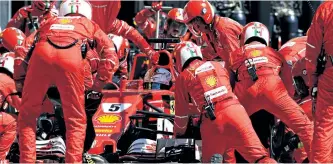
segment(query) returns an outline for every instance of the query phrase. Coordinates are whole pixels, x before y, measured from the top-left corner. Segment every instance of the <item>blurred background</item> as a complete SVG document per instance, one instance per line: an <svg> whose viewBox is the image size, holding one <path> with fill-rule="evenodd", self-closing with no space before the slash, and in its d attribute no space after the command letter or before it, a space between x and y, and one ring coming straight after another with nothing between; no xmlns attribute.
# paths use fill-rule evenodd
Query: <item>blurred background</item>
<svg viewBox="0 0 333 164"><path fill-rule="evenodd" d="M217 14L231 18L244 25L248 22L257 21L264 23L269 28L271 35L271 43L273 48L278 48L279 44L282 44L294 37L305 34L308 28L311 23L312 17L317 7L320 5L321 1L247 1L217 0L215 1L210 1L215 7ZM144 8L144 6L150 6L152 1L122 1L121 4L122 7L117 18L123 20L134 27L133 19L137 12ZM0 3L0 9L1 13L0 20L0 25L3 30L9 20L15 13L18 9L26 5L30 5L30 0L20 1L2 1ZM187 1L166 1L162 6L178 7L183 8Z"/></svg>

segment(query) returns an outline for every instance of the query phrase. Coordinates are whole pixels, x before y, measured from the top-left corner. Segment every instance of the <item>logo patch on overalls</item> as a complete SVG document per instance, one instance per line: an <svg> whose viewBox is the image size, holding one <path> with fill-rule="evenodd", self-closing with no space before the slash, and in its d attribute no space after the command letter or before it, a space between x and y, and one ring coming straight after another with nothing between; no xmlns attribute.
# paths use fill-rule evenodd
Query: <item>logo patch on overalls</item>
<svg viewBox="0 0 333 164"><path fill-rule="evenodd" d="M251 56L253 57L257 57L261 55L262 53L262 52L258 50L254 50L252 51L251 52Z"/></svg>
<svg viewBox="0 0 333 164"><path fill-rule="evenodd" d="M59 23L62 24L67 24L71 23L71 20L67 18L63 18L59 20Z"/></svg>
<svg viewBox="0 0 333 164"><path fill-rule="evenodd" d="M210 87L215 87L217 83L217 81L216 77L212 76L210 76L205 79L206 84Z"/></svg>

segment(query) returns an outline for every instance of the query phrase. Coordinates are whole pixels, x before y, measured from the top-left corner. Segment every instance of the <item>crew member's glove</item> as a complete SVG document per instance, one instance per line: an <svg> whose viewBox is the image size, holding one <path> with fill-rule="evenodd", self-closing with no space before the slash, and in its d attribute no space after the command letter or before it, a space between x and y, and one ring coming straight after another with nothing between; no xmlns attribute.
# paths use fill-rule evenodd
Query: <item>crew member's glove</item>
<svg viewBox="0 0 333 164"><path fill-rule="evenodd" d="M158 11L162 9L163 2L161 1L154 1L156 2L152 2L152 9L157 12Z"/></svg>
<svg viewBox="0 0 333 164"><path fill-rule="evenodd" d="M159 52L153 51L148 54L150 62L152 65L157 65L159 61L160 56Z"/></svg>
<svg viewBox="0 0 333 164"><path fill-rule="evenodd" d="M18 14L18 18L17 16L16 21L20 21L22 19L28 18L29 13L30 13L34 10L31 8L26 7L24 8L19 9Z"/></svg>

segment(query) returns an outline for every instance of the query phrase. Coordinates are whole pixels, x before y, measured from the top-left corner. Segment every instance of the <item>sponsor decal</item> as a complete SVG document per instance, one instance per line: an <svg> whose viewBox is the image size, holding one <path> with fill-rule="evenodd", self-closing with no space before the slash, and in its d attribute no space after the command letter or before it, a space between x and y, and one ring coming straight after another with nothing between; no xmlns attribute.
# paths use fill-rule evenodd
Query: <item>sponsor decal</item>
<svg viewBox="0 0 333 164"><path fill-rule="evenodd" d="M251 51L251 56L253 57L257 57L261 55L263 53L259 50L255 50Z"/></svg>
<svg viewBox="0 0 333 164"><path fill-rule="evenodd" d="M107 124L113 124L120 121L122 119L121 116L115 115L103 115L99 117L95 120L97 120L100 122L98 123Z"/></svg>
<svg viewBox="0 0 333 164"><path fill-rule="evenodd" d="M197 74L211 70L215 69L214 68L214 66L209 62L207 62L203 64L195 70L195 75L197 75Z"/></svg>
<svg viewBox="0 0 333 164"><path fill-rule="evenodd" d="M103 133L101 134L106 133L111 133L114 131L111 129L95 129L95 132L98 133Z"/></svg>
<svg viewBox="0 0 333 164"><path fill-rule="evenodd" d="M252 64L267 63L268 62L268 58L266 57L257 57L255 58L249 59L244 62L247 67L249 64L254 65Z"/></svg>
<svg viewBox="0 0 333 164"><path fill-rule="evenodd" d="M210 76L205 79L206 84L210 87L215 87L217 84L217 80L215 76Z"/></svg>
<svg viewBox="0 0 333 164"><path fill-rule="evenodd" d="M71 19L65 18L61 18L63 19L59 19L59 23L62 24L62 25L71 23Z"/></svg>
<svg viewBox="0 0 333 164"><path fill-rule="evenodd" d="M212 90L210 90L204 93L205 98L206 97L209 97L211 100L220 96L227 94L228 92L227 88L225 86L221 86L221 87L216 88Z"/></svg>
<svg viewBox="0 0 333 164"><path fill-rule="evenodd" d="M101 137L108 137L112 135L110 134L96 134L96 136Z"/></svg>
<svg viewBox="0 0 333 164"><path fill-rule="evenodd" d="M50 30L74 30L74 26L72 25L67 25L57 24L53 24L52 26L51 24Z"/></svg>
<svg viewBox="0 0 333 164"><path fill-rule="evenodd" d="M94 125L94 128L116 128L116 126L114 125Z"/></svg>
<svg viewBox="0 0 333 164"><path fill-rule="evenodd" d="M119 113L124 111L129 108L132 104L130 103L102 103L102 108L104 113Z"/></svg>

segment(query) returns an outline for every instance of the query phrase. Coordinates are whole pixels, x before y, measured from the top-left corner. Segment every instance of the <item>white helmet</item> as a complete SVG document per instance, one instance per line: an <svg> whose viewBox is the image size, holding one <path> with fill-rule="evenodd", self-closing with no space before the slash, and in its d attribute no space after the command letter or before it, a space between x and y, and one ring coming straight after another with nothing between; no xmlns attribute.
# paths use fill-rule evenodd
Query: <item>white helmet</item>
<svg viewBox="0 0 333 164"><path fill-rule="evenodd" d="M8 74L9 76L13 76L14 70L14 59L15 61L14 56L15 54L11 52L6 52L8 53L5 53L1 55L0 56L0 72Z"/></svg>
<svg viewBox="0 0 333 164"><path fill-rule="evenodd" d="M266 26L263 24L259 22L250 22L244 27L240 37L240 42L241 46L245 45L248 41L259 41L266 45L267 46L269 45L270 37L269 32Z"/></svg>
<svg viewBox="0 0 333 164"><path fill-rule="evenodd" d="M203 58L200 47L198 46L194 43L189 41L184 41L186 42L182 42L176 45L174 52L174 56L176 57L176 66L178 71L180 72L184 69L183 68L187 61L193 58L198 58L202 60Z"/></svg>
<svg viewBox="0 0 333 164"><path fill-rule="evenodd" d="M92 18L92 8L89 2L88 2L84 0L66 0L60 4L59 15L61 16L65 16L68 14L76 14L74 13L80 14L91 20Z"/></svg>

